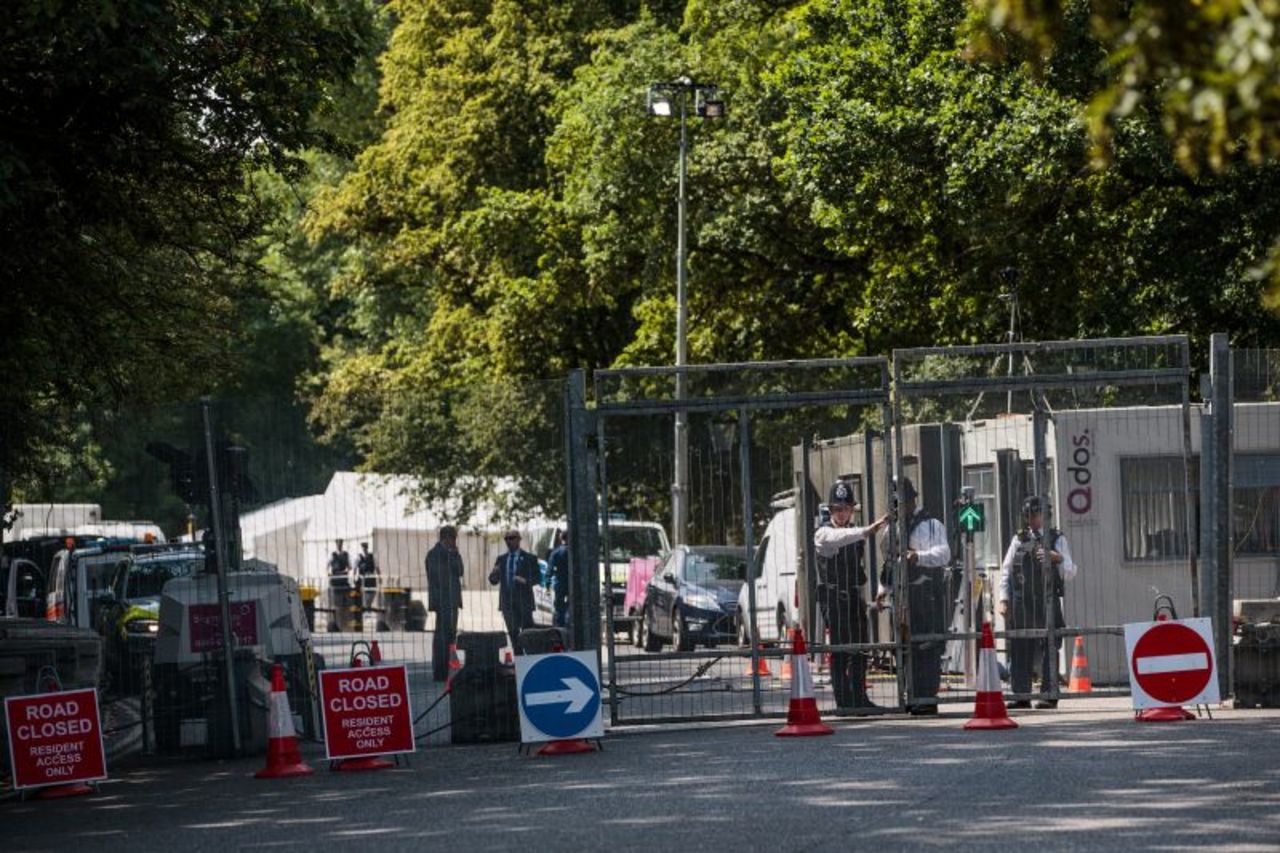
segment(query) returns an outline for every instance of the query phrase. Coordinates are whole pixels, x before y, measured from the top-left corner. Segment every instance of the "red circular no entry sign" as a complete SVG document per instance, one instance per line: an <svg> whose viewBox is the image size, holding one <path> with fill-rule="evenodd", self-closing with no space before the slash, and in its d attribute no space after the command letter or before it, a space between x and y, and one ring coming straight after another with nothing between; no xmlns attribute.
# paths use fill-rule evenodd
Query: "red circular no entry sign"
<svg viewBox="0 0 1280 853"><path fill-rule="evenodd" d="M1157 701L1173 705L1188 704L1206 688L1213 673L1211 650L1202 636L1194 630L1183 625L1171 622L1155 623L1138 639L1133 649L1131 666L1136 683L1148 695Z"/></svg>

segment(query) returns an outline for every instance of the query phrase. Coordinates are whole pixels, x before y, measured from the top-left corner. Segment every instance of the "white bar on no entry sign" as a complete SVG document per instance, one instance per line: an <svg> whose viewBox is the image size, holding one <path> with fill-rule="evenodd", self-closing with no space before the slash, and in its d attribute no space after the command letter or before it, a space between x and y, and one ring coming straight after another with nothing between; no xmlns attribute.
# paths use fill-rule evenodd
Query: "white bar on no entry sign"
<svg viewBox="0 0 1280 853"><path fill-rule="evenodd" d="M1144 675L1209 669L1208 656L1204 653L1198 652L1194 653L1146 657L1136 660L1137 672Z"/></svg>

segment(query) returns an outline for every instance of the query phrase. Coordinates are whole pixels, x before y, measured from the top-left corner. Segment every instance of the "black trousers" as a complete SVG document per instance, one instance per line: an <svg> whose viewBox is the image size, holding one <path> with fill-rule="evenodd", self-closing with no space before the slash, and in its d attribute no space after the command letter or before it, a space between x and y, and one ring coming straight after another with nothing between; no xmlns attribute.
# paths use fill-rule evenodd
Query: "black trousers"
<svg viewBox="0 0 1280 853"><path fill-rule="evenodd" d="M951 604L945 567L917 567L909 569L908 600L910 625L912 637L944 633L948 632ZM946 647L945 639L918 643L913 639L910 646L911 668L911 699L937 698L941 679L941 659Z"/></svg>
<svg viewBox="0 0 1280 853"><path fill-rule="evenodd" d="M457 608L450 606L436 611L436 619L432 645L432 668L434 681L443 681L448 679L450 656L448 648L456 642L456 632L458 616Z"/></svg>
<svg viewBox="0 0 1280 853"><path fill-rule="evenodd" d="M869 628L866 603L860 595L847 596L836 596L834 601L823 601L824 619L831 633L831 643L835 645L852 644L869 642ZM837 707L843 708L870 705L865 686L867 656L865 652L833 652L831 658L831 683Z"/></svg>
<svg viewBox="0 0 1280 853"><path fill-rule="evenodd" d="M504 619L512 648L515 654L524 654L518 643L520 634L523 629L532 625L532 613L521 609L502 609L502 614Z"/></svg>
<svg viewBox="0 0 1280 853"><path fill-rule="evenodd" d="M1051 647L1044 638L1012 638L1008 640L1011 692L1025 694L1031 692L1032 676L1038 662L1041 690L1047 689L1048 675L1057 665L1057 658L1063 639L1059 636ZM1042 601L1024 602L1016 598L1011 603L1010 618L1006 624L1013 629L1044 629L1044 605ZM1065 626L1061 605L1055 602L1054 611L1055 623L1059 629ZM1039 616L1035 616L1031 607L1040 607Z"/></svg>

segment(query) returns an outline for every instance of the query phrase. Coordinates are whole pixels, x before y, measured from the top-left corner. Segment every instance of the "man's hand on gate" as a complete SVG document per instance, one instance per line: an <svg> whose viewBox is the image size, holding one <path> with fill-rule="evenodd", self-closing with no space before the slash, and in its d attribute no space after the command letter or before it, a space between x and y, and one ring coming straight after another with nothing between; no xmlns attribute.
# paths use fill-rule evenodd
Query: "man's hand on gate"
<svg viewBox="0 0 1280 853"><path fill-rule="evenodd" d="M999 615L1002 617L1007 617L1009 607L1009 603L1006 599L999 602L998 609Z"/></svg>

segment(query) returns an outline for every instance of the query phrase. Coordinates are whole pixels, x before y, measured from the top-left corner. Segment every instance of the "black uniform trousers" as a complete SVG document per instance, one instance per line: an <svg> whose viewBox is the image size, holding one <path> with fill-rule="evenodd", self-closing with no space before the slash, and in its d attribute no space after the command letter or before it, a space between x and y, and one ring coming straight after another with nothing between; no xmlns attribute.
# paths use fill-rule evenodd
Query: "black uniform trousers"
<svg viewBox="0 0 1280 853"><path fill-rule="evenodd" d="M450 646L456 642L456 633L458 617L458 609L450 605L441 605L436 611L436 619L432 645L432 663L433 677L435 681L446 681L449 674L450 652Z"/></svg>
<svg viewBox="0 0 1280 853"><path fill-rule="evenodd" d="M1047 689L1048 675L1057 664L1057 659L1062 640L1059 635L1052 647L1046 642L1046 638L1010 638L1008 642L1010 661L1010 691L1017 694L1030 694L1033 673L1038 658L1041 690ZM1044 618L1031 618L1029 609L1024 609L1024 602L1013 599L1009 615L1009 627L1013 629L1044 629ZM1027 608L1037 606L1043 611L1044 605L1043 601L1025 603ZM1057 627L1063 627L1066 623L1059 618Z"/></svg>
<svg viewBox="0 0 1280 853"><path fill-rule="evenodd" d="M909 567L908 601L910 625L912 636L943 634L948 631L951 606L946 567ZM937 698L941 679L941 659L946 647L945 639L918 643L913 639L910 646L911 666L911 699Z"/></svg>
<svg viewBox="0 0 1280 853"><path fill-rule="evenodd" d="M856 644L870 642L866 603L860 593L830 595L822 602L824 619L830 631L832 645ZM865 652L833 652L831 656L831 683L837 707L843 708L870 705L865 686L867 656Z"/></svg>

